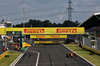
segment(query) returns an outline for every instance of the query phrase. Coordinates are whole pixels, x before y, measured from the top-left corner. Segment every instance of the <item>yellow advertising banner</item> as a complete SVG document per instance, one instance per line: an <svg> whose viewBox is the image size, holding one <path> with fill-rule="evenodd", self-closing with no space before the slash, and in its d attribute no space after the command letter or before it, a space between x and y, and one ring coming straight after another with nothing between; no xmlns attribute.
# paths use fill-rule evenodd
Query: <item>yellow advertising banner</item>
<svg viewBox="0 0 100 66"><path fill-rule="evenodd" d="M46 44L56 43L52 41L34 41L34 44L43 44L41 43L45 44L48 43Z"/></svg>
<svg viewBox="0 0 100 66"><path fill-rule="evenodd" d="M67 38L67 35L30 35L30 38Z"/></svg>
<svg viewBox="0 0 100 66"><path fill-rule="evenodd" d="M38 28L34 27L36 28L0 28L0 34L5 34L5 31L22 31L22 34L25 35L39 34L84 34L84 30L85 32L84 27L50 27L42 28Z"/></svg>
<svg viewBox="0 0 100 66"><path fill-rule="evenodd" d="M6 29L4 28L0 28L0 35L5 35L6 33Z"/></svg>

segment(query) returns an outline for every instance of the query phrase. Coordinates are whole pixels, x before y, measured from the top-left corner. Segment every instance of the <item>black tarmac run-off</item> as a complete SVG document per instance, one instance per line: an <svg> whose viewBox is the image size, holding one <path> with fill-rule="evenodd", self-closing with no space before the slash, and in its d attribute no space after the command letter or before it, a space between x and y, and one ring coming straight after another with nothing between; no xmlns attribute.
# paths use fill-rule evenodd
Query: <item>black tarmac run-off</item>
<svg viewBox="0 0 100 66"><path fill-rule="evenodd" d="M38 66L94 66L92 65L78 56L74 58L70 58L66 57L67 52L72 52L66 48L62 45L46 45L44 46L33 46L28 48L28 49L23 56L18 62L15 66L36 66L37 59L38 55L39 54L33 51L36 51L40 53L39 57Z"/></svg>

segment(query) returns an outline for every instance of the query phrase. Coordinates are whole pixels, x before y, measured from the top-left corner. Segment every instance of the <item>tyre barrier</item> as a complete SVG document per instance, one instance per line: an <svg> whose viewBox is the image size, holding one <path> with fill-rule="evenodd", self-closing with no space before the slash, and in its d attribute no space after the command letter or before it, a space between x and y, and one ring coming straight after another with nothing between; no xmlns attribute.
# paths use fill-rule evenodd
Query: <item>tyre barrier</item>
<svg viewBox="0 0 100 66"><path fill-rule="evenodd" d="M100 51L98 50L93 49L88 47L81 44L81 47L87 50L96 54L100 55Z"/></svg>

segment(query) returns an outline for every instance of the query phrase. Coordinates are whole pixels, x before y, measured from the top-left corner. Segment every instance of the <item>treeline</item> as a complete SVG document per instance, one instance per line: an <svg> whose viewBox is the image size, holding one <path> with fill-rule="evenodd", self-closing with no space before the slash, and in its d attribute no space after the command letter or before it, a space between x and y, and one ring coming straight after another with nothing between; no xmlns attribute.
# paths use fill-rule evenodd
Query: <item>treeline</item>
<svg viewBox="0 0 100 66"><path fill-rule="evenodd" d="M51 22L48 20L41 21L39 20L34 20L30 19L28 22L24 23L25 25L25 27L76 27L80 24L79 23L78 21L73 22L68 20L65 20L62 24L60 23L57 24L53 22ZM23 23L19 24L13 26L15 27L23 27Z"/></svg>

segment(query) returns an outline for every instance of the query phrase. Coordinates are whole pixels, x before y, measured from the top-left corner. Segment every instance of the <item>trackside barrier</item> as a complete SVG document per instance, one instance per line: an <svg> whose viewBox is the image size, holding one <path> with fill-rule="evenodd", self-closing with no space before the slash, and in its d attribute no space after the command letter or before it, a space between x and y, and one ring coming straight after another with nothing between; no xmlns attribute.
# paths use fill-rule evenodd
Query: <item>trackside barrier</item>
<svg viewBox="0 0 100 66"><path fill-rule="evenodd" d="M0 59L1 59L6 55L8 54L8 51L4 52L4 53L0 55Z"/></svg>
<svg viewBox="0 0 100 66"><path fill-rule="evenodd" d="M90 48L81 44L81 47L92 52L97 54L100 55L100 51Z"/></svg>

